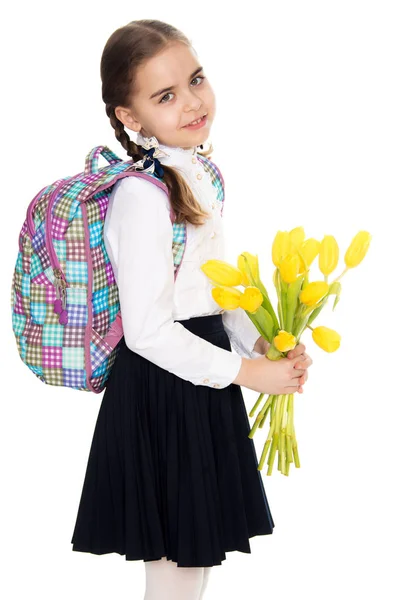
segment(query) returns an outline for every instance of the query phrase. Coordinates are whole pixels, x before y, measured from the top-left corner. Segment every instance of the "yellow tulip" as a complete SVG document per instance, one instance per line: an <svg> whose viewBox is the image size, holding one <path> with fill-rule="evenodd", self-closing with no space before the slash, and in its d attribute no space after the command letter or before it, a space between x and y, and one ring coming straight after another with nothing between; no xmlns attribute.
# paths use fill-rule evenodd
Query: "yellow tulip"
<svg viewBox="0 0 400 600"><path fill-rule="evenodd" d="M241 295L240 302L240 307L252 313L257 311L263 301L263 295L257 287L253 286L248 286L245 290Z"/></svg>
<svg viewBox="0 0 400 600"><path fill-rule="evenodd" d="M289 283L295 282L299 274L300 266L300 257L296 254L287 254L280 263L279 268L280 273L282 278L284 282Z"/></svg>
<svg viewBox="0 0 400 600"><path fill-rule="evenodd" d="M279 267L282 260L288 254L290 245L289 240L289 233L286 231L278 231L274 239L272 246L272 259L275 266Z"/></svg>
<svg viewBox="0 0 400 600"><path fill-rule="evenodd" d="M220 286L211 288L211 293L213 298L218 305L225 309L230 310L236 309L240 306L242 293L234 288L230 288L225 286Z"/></svg>
<svg viewBox="0 0 400 600"><path fill-rule="evenodd" d="M259 277L258 256L247 252L243 252L242 254L238 256L237 265L238 269L242 272L243 278L243 285L247 286L251 284L250 283L246 272L246 268L245 257L246 257L248 262L248 266L254 279L257 281Z"/></svg>
<svg viewBox="0 0 400 600"><path fill-rule="evenodd" d="M347 250L344 259L345 263L348 268L352 268L359 265L365 256L370 244L372 237L370 233L366 231L359 231L355 236L352 241Z"/></svg>
<svg viewBox="0 0 400 600"><path fill-rule="evenodd" d="M289 232L288 237L289 235L289 252L292 253L296 253L297 249L301 246L304 241L305 235L304 228L301 226L295 228L290 231Z"/></svg>
<svg viewBox="0 0 400 600"><path fill-rule="evenodd" d="M225 286L236 286L242 284L243 278L242 272L237 268L225 261L217 259L211 259L202 264L200 268L208 278L212 280L215 284Z"/></svg>
<svg viewBox="0 0 400 600"><path fill-rule="evenodd" d="M337 242L334 236L330 235L325 235L321 243L319 253L319 268L322 273L326 276L333 272L336 267L338 263L339 257L339 247Z"/></svg>
<svg viewBox="0 0 400 600"><path fill-rule="evenodd" d="M278 335L274 337L273 342L275 346L280 352L284 352L288 351L292 349L297 345L297 341L294 335L284 330L280 330Z"/></svg>
<svg viewBox="0 0 400 600"><path fill-rule="evenodd" d="M327 352L333 352L337 350L340 345L341 337L339 333L332 329L328 328L324 326L320 326L313 329L312 333L312 337L315 343L321 348Z"/></svg>
<svg viewBox="0 0 400 600"><path fill-rule="evenodd" d="M310 283L300 292L299 297L300 301L304 304L308 306L312 306L320 301L329 291L330 287L328 283L324 281L315 281Z"/></svg>
<svg viewBox="0 0 400 600"><path fill-rule="evenodd" d="M304 258L307 264L307 267L304 263L301 257L300 258L301 263L300 266L300 271L302 272L306 270L306 268L310 267L312 263L315 259L319 252L321 243L314 238L310 238L303 242L300 248L300 251Z"/></svg>

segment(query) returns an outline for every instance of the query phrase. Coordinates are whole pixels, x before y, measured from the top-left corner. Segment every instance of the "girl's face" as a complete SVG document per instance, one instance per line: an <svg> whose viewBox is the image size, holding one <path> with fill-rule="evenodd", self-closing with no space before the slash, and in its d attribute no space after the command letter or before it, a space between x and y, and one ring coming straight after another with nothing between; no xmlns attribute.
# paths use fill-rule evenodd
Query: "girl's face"
<svg viewBox="0 0 400 600"><path fill-rule="evenodd" d="M182 43L176 41L156 56L150 59L138 69L134 96L128 108L120 106L115 109L116 116L129 129L148 137L155 136L161 144L188 149L201 144L208 139L216 108L215 95L193 50ZM191 130L184 126L201 117L207 112L206 123L200 129Z"/></svg>

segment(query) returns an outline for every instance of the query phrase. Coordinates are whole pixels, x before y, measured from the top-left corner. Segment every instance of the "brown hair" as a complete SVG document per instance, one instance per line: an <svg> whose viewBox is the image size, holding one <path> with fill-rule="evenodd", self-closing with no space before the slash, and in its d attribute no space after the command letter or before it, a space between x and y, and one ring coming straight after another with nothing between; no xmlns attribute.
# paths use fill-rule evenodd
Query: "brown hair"
<svg viewBox="0 0 400 600"><path fill-rule="evenodd" d="M117 106L128 106L131 95L134 91L135 72L142 63L160 52L170 43L178 41L191 46L189 39L179 30L167 23L157 20L143 19L131 22L113 32L107 41L102 53L100 70L102 83L102 98L105 104L106 113L115 132L116 137L133 161L141 160L146 152L132 140L131 141L123 123L116 117L115 110ZM182 175L176 169L163 164L164 175L162 180L168 188L171 204L176 216L176 223L182 223L185 219L194 225L201 225L205 222L203 217L209 218L210 214L202 209ZM208 151L197 153L206 157L213 152L212 143Z"/></svg>

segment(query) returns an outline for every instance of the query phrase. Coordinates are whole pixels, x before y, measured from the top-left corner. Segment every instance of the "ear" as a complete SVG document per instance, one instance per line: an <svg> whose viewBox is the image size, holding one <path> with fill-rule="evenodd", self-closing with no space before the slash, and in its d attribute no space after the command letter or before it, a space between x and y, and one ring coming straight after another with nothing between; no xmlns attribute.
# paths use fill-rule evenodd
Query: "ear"
<svg viewBox="0 0 400 600"><path fill-rule="evenodd" d="M115 107L115 114L118 119L123 123L126 128L137 133L141 130L142 126L140 122L136 119L131 110L121 106Z"/></svg>

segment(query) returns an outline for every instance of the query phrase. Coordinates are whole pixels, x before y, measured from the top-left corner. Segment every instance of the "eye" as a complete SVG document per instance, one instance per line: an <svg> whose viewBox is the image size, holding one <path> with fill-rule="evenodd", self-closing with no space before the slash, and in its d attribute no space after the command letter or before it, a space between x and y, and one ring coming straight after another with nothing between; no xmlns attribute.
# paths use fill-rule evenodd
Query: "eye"
<svg viewBox="0 0 400 600"><path fill-rule="evenodd" d="M194 80L199 79L204 80L205 78L205 76L199 76L201 75L197 76L191 81L196 81Z"/></svg>
<svg viewBox="0 0 400 600"><path fill-rule="evenodd" d="M199 79L201 80L199 84L197 85L200 85L203 80L207 78L204 76L199 76L201 75L197 76L191 81L196 81L194 80ZM173 93L166 93L161 99L159 103L167 103L163 101L164 99L165 98L172 94Z"/></svg>
<svg viewBox="0 0 400 600"><path fill-rule="evenodd" d="M165 98L173 93L168 93L162 97L159 103L166 103L162 101L165 99L163 98Z"/></svg>

